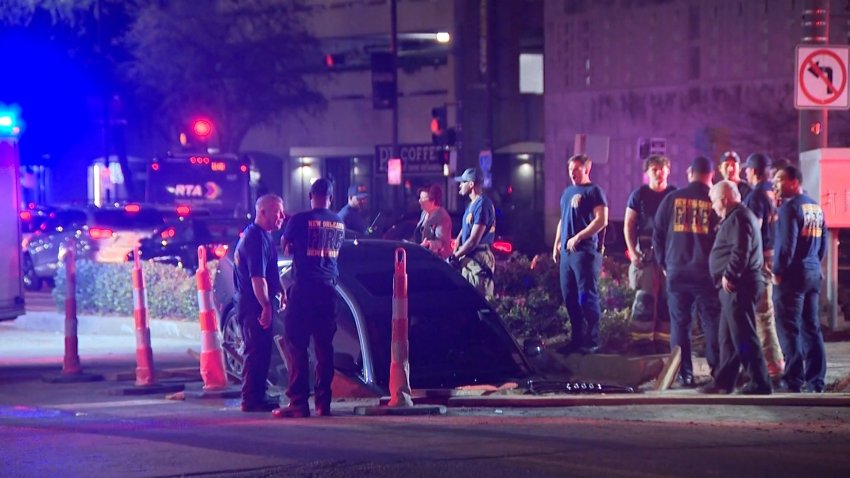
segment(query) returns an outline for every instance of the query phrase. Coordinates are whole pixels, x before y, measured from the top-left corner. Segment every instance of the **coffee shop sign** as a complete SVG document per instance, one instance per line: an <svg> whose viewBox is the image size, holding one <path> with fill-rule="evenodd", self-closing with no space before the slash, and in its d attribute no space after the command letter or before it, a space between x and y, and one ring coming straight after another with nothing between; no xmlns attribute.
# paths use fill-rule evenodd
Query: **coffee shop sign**
<svg viewBox="0 0 850 478"><path fill-rule="evenodd" d="M413 175L442 174L445 150L444 147L430 144L404 144L399 146L399 157L402 162L402 169L405 175ZM378 161L378 168L379 172L387 172L387 161L392 157L392 145L377 145L375 155Z"/></svg>

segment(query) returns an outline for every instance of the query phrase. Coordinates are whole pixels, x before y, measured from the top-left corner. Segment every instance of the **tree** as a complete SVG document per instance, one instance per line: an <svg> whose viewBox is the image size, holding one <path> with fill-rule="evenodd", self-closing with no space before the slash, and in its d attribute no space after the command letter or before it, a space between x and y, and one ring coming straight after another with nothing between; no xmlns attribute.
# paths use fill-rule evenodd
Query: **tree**
<svg viewBox="0 0 850 478"><path fill-rule="evenodd" d="M170 2L141 2L125 39L133 60L125 64L124 72L140 90L141 96L172 125L180 125L196 114L208 116L216 123L221 148L225 151L238 151L242 141L251 128L278 118L283 112L303 110L314 111L324 107L325 99L303 79L303 75L319 56L317 42L302 25L296 11L302 1L255 0L177 0Z"/></svg>

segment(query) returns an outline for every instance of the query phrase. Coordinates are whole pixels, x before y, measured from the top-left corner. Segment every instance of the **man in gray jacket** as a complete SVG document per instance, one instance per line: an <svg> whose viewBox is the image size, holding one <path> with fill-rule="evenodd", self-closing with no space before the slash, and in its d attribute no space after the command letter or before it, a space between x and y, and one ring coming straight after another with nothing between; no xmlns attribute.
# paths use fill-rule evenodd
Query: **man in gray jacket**
<svg viewBox="0 0 850 478"><path fill-rule="evenodd" d="M759 225L755 216L746 206L742 205L739 191L734 182L724 180L714 185L709 193L713 209L722 218L709 259L710 274L719 290L721 313L719 336L721 360L711 383L699 388L699 392L713 394L727 394L734 390L742 364L752 380L739 391L743 394L758 395L772 394L772 389L762 351L755 327L755 310L757 297L762 294L765 286L762 272L763 262L762 240Z"/></svg>

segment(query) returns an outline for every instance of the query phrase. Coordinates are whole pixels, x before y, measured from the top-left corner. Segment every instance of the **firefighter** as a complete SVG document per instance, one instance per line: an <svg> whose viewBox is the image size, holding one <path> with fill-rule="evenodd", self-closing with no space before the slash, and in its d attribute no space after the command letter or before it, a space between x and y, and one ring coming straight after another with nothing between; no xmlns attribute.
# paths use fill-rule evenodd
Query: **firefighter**
<svg viewBox="0 0 850 478"><path fill-rule="evenodd" d="M348 201L346 205L338 211L338 215L344 222L347 236L354 238L364 237L371 232L367 226L366 219L364 216L368 195L365 186L359 185L351 185L348 189Z"/></svg>
<svg viewBox="0 0 850 478"><path fill-rule="evenodd" d="M747 159L744 166L747 180L752 188L750 192L742 201L756 216L761 231L764 259L763 273L767 286L762 294L757 298L756 309L756 329L771 379L776 382L780 379L784 368L784 360L778 339L774 317L772 283L772 268L774 240L774 233L777 215L775 205L776 201L772 183L768 178L770 161L766 155L759 153L753 153Z"/></svg>
<svg viewBox="0 0 850 478"><path fill-rule="evenodd" d="M284 216L283 201L278 195L268 194L256 199L256 220L245 228L237 245L234 256L234 278L237 319L240 326L245 348L245 357L242 381L242 395L241 410L245 412L268 412L278 407L277 401L266 397L266 380L269 370L272 348L273 299L282 292L277 264L277 251L270 232L280 229Z"/></svg>
<svg viewBox="0 0 850 478"><path fill-rule="evenodd" d="M652 155L644 161L644 171L648 178L648 183L634 190L629 197L625 211L624 236L631 263L629 269L629 285L635 292L635 299L631 309L630 333L633 344L640 350L658 351L669 350L670 327L665 284L662 272L654 256L652 245L652 239L655 213L664 197L677 188L667 183L670 170L670 161L666 156Z"/></svg>
<svg viewBox="0 0 850 478"><path fill-rule="evenodd" d="M494 296L494 277L495 259L491 247L495 239L495 208L492 201L483 193L484 177L477 168L467 168L462 175L454 178L459 184L459 195L469 197L471 201L463 215L461 230L456 239L456 245L453 254L449 257L449 261L459 265L463 276L489 300Z"/></svg>
<svg viewBox="0 0 850 478"><path fill-rule="evenodd" d="M671 347L680 346L682 355L679 381L682 386L694 387L690 332L692 308L696 307L706 341L706 359L713 372L719 363L718 329L720 310L719 298L709 271L708 260L714 239L718 219L712 208L709 193L714 169L710 159L703 157L696 157L688 169L689 185L670 193L662 200L655 217L655 228L653 232L653 243L656 259L665 272L671 327Z"/></svg>
<svg viewBox="0 0 850 478"><path fill-rule="evenodd" d="M568 158L568 171L572 184L563 191L560 202L561 213L553 246L553 259L560 267L560 283L564 302L568 312L571 328L571 340L562 351L566 353L578 352L584 354L595 353L600 346L599 325L601 314L597 286L601 268L602 257L600 252L601 244L597 234L607 226L608 216L607 200L603 190L597 185L591 183L590 174L592 163L588 156L579 154Z"/></svg>
<svg viewBox="0 0 850 478"><path fill-rule="evenodd" d="M742 198L744 198L750 193L750 185L740 177L741 169L741 160L739 154L734 151L727 151L721 155L720 159L719 170L723 179L733 182L737 187Z"/></svg>
<svg viewBox="0 0 850 478"><path fill-rule="evenodd" d="M819 296L822 280L821 262L826 250L826 227L822 207L802 191L802 172L794 166L787 166L775 172L773 189L783 202L779 209L774 247L773 277L775 309L780 342L785 358L783 388L788 392L823 392L826 369L825 349L819 321Z"/></svg>
<svg viewBox="0 0 850 478"><path fill-rule="evenodd" d="M294 282L288 295L288 312L284 319L285 347L289 372L289 381L286 393L290 405L272 412L274 416L284 418L309 417L308 399L309 395L308 346L312 336L316 360L314 406L318 416L327 416L331 414L331 385L334 375L333 352L333 338L337 330L336 317L337 294L335 288L339 276L337 260L344 238L345 225L336 213L329 210L332 200L333 184L325 178L320 178L312 184L309 195L312 210L294 215L288 223L281 241L285 253L292 253Z"/></svg>

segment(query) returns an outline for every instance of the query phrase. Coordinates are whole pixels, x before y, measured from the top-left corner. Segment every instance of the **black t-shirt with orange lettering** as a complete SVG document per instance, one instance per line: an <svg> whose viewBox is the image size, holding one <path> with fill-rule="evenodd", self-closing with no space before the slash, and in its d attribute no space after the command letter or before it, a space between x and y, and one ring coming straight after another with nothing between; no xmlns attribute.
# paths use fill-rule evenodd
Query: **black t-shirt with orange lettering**
<svg viewBox="0 0 850 478"><path fill-rule="evenodd" d="M296 281L321 282L329 284L335 283L338 277L338 271L337 262L339 251L344 240L345 226L343 222L337 214L327 209L314 209L293 216L287 225L283 237L292 244L293 260L293 268Z"/></svg>

